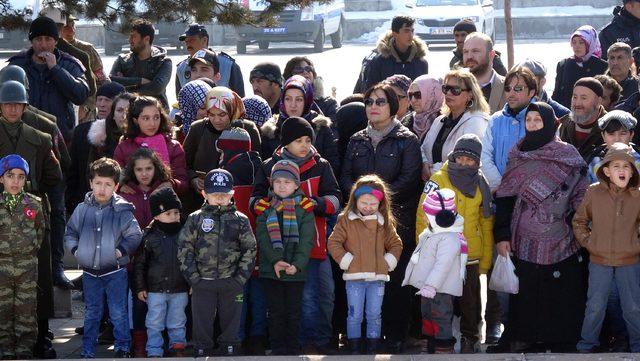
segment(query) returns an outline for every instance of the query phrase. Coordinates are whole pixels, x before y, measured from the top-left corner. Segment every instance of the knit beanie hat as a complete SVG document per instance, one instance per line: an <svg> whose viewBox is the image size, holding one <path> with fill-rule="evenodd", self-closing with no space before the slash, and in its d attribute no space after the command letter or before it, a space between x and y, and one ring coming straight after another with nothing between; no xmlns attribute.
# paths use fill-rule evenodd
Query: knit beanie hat
<svg viewBox="0 0 640 361"><path fill-rule="evenodd" d="M29 175L29 166L25 159L19 155L15 154L10 154L0 159L0 176L4 175L8 171L14 169L20 169L24 171L25 175Z"/></svg>
<svg viewBox="0 0 640 361"><path fill-rule="evenodd" d="M604 93L604 88L600 82L596 79L593 77L586 77L580 79L574 84L574 88L580 86L588 88L594 92L598 97L602 97Z"/></svg>
<svg viewBox="0 0 640 361"><path fill-rule="evenodd" d="M271 184L277 178L285 178L292 179L298 186L300 183L300 178L299 167L295 162L287 160L280 160L272 166L271 175Z"/></svg>
<svg viewBox="0 0 640 361"><path fill-rule="evenodd" d="M112 99L112 100L118 95L125 92L127 90L122 85L116 82L109 81L104 83L97 89L96 93L96 97L103 96Z"/></svg>
<svg viewBox="0 0 640 361"><path fill-rule="evenodd" d="M216 142L216 146L219 151L236 151L247 152L251 150L251 139L249 133L245 130L241 128L234 127L224 130Z"/></svg>
<svg viewBox="0 0 640 361"><path fill-rule="evenodd" d="M477 31L475 24L472 19L466 18L457 22L454 27L453 32L459 31L463 31L468 33L472 33Z"/></svg>
<svg viewBox="0 0 640 361"><path fill-rule="evenodd" d="M547 73L547 70L544 64L540 61L527 58L527 59L516 66L516 68L521 67L529 69L536 77L545 77Z"/></svg>
<svg viewBox="0 0 640 361"><path fill-rule="evenodd" d="M310 123L306 119L299 117L291 117L286 119L282 125L280 134L281 136L281 145L285 146L297 139L304 136L309 136L313 142L314 138L314 131Z"/></svg>
<svg viewBox="0 0 640 361"><path fill-rule="evenodd" d="M272 116L271 108L266 100L261 97L253 95L255 96L244 97L242 100L245 107L245 119L249 120L255 123L257 127L261 127L265 122L269 120Z"/></svg>
<svg viewBox="0 0 640 361"><path fill-rule="evenodd" d="M409 89L411 83L411 79L405 75L401 74L395 74L385 79L383 83L393 86L399 89L406 95Z"/></svg>
<svg viewBox="0 0 640 361"><path fill-rule="evenodd" d="M278 85L282 86L283 82L282 74L280 69L278 65L274 63L268 62L264 62L258 64L251 70L249 79L250 81L255 78L262 79L277 83Z"/></svg>
<svg viewBox="0 0 640 361"><path fill-rule="evenodd" d="M179 198L173 189L169 187L163 187L152 192L149 199L151 213L153 217L160 215L162 213L172 209L176 209L181 210L182 206L181 202Z"/></svg>
<svg viewBox="0 0 640 361"><path fill-rule="evenodd" d="M426 215L430 225L445 228L451 227L455 222L457 216L455 200L455 194L453 190L445 188L441 189L435 190L427 194L423 203L422 208Z"/></svg>
<svg viewBox="0 0 640 361"><path fill-rule="evenodd" d="M59 37L58 28L56 24L53 19L46 17L41 16L32 21L29 31L28 38L31 42L35 38L41 36L49 36L53 38L57 41Z"/></svg>
<svg viewBox="0 0 640 361"><path fill-rule="evenodd" d="M460 156L465 156L469 157L473 159L480 165L480 161L482 149L482 144L478 136L474 134L466 134L457 139L455 144L454 149L449 156L449 161L455 161L455 157Z"/></svg>

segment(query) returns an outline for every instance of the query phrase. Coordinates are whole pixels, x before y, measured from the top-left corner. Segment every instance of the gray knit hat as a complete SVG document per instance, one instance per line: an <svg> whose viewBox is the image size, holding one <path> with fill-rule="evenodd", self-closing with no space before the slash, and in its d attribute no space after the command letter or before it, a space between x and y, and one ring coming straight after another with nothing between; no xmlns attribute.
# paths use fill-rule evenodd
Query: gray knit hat
<svg viewBox="0 0 640 361"><path fill-rule="evenodd" d="M527 59L516 66L516 68L519 67L523 67L528 69L537 77L538 77L542 78L546 76L547 72L547 70L544 64L540 61L527 58Z"/></svg>
<svg viewBox="0 0 640 361"><path fill-rule="evenodd" d="M455 161L455 157L460 156L465 156L469 157L473 159L480 165L480 161L482 149L482 144L478 136L474 134L466 134L457 139L455 144L454 149L449 155L449 161Z"/></svg>
<svg viewBox="0 0 640 361"><path fill-rule="evenodd" d="M251 150L251 139L249 133L244 129L235 127L231 127L231 128L224 130L216 142L216 146L219 151L234 151L247 152Z"/></svg>
<svg viewBox="0 0 640 361"><path fill-rule="evenodd" d="M599 119L598 120L598 126L601 131L607 128L611 121L616 121L620 123L625 129L630 130L634 130L637 124L637 119L633 115L628 112L621 110L612 110Z"/></svg>

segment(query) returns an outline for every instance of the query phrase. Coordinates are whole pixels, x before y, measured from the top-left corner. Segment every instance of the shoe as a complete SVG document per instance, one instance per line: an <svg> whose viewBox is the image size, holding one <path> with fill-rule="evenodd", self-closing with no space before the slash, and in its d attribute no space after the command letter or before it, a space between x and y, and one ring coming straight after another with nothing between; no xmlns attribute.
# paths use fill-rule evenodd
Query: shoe
<svg viewBox="0 0 640 361"><path fill-rule="evenodd" d="M50 340L52 340L56 337L55 336L52 330L50 329L48 329L46 337L47 338Z"/></svg>
<svg viewBox="0 0 640 361"><path fill-rule="evenodd" d="M437 346L436 345L434 354L454 354L454 346Z"/></svg>
<svg viewBox="0 0 640 361"><path fill-rule="evenodd" d="M491 345L486 348L485 353L490 354L492 354L511 353L511 347L510 343L505 341L506 342L499 342L495 345Z"/></svg>
<svg viewBox="0 0 640 361"><path fill-rule="evenodd" d="M36 344L34 350L34 357L38 359L57 359L57 353L53 347L51 341L45 338L44 340L39 340Z"/></svg>
<svg viewBox="0 0 640 361"><path fill-rule="evenodd" d="M172 345L169 349L169 357L173 357L180 358L185 357L185 348L186 350L185 344L179 343L177 343Z"/></svg>
<svg viewBox="0 0 640 361"><path fill-rule="evenodd" d="M113 328L113 327L109 322L106 327L104 329L100 334L98 338L98 343L101 345L110 345L114 343Z"/></svg>
<svg viewBox="0 0 640 361"><path fill-rule="evenodd" d="M478 342L468 338L463 337L461 338L460 347L460 354L474 354L480 352L480 347L478 343Z"/></svg>
<svg viewBox="0 0 640 361"><path fill-rule="evenodd" d="M404 350L404 342L402 341L397 341L389 340L387 344L387 350L389 354L401 354Z"/></svg>
<svg viewBox="0 0 640 361"><path fill-rule="evenodd" d="M0 358L2 360L15 360L18 358L14 355L10 354L3 354Z"/></svg>
<svg viewBox="0 0 640 361"><path fill-rule="evenodd" d="M213 353L213 356L237 356L241 354L240 351L240 347L237 345L229 345L231 344L225 345L221 344Z"/></svg>
<svg viewBox="0 0 640 361"><path fill-rule="evenodd" d="M328 356L334 355L338 352L337 351L332 342L327 342L327 343L320 345L315 345L316 351L317 351L319 355L330 355Z"/></svg>
<svg viewBox="0 0 640 361"><path fill-rule="evenodd" d="M248 345L250 346L251 352L253 355L258 356L265 356L266 352L267 338L264 336L250 336Z"/></svg>
<svg viewBox="0 0 640 361"><path fill-rule="evenodd" d="M314 344L307 344L302 346L302 354L307 355L318 355L320 354Z"/></svg>
<svg viewBox="0 0 640 361"><path fill-rule="evenodd" d="M116 350L114 354L114 358L131 358L131 354L129 351L125 350Z"/></svg>
<svg viewBox="0 0 640 361"><path fill-rule="evenodd" d="M84 331L84 327L82 326L78 327L76 327L74 331L75 331L75 333L79 335L83 335Z"/></svg>
<svg viewBox="0 0 640 361"><path fill-rule="evenodd" d="M147 339L147 335L146 331L142 330L132 330L132 345L134 358L147 358L146 347Z"/></svg>
<svg viewBox="0 0 640 361"><path fill-rule="evenodd" d="M500 340L502 334L501 327L500 323L492 325L487 325L485 339L485 344L492 345L497 345Z"/></svg>
<svg viewBox="0 0 640 361"><path fill-rule="evenodd" d="M362 354L361 347L361 339L359 338L355 338L353 339L349 339L348 342L350 353L352 355L358 355Z"/></svg>
<svg viewBox="0 0 640 361"><path fill-rule="evenodd" d="M70 290L75 289L75 286L73 282L67 278L63 271L61 269L61 271L55 274L54 273L53 282L54 286L56 286L66 290Z"/></svg>
<svg viewBox="0 0 640 361"><path fill-rule="evenodd" d="M629 352L629 343L627 338L625 337L615 337L611 340L610 345L610 352L617 353L625 353Z"/></svg>
<svg viewBox="0 0 640 361"><path fill-rule="evenodd" d="M366 354L371 355L375 355L378 353L378 349L379 339L377 338L369 339L368 337L367 341L366 350Z"/></svg>

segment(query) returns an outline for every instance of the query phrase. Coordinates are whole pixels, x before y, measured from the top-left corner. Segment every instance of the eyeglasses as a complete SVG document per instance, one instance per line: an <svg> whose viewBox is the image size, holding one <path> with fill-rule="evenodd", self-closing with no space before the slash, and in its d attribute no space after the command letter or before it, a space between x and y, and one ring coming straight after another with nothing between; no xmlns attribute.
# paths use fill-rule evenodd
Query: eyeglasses
<svg viewBox="0 0 640 361"><path fill-rule="evenodd" d="M442 93L446 95L448 92L452 92L450 93L455 96L459 96L463 91L469 91L469 89L464 89L458 86L452 86L448 85L444 84L446 85L442 85Z"/></svg>
<svg viewBox="0 0 640 361"><path fill-rule="evenodd" d="M299 66L297 66L293 68L292 73L298 75L296 74L301 74L305 72L309 73L313 73L314 69L312 66L303 66L305 67Z"/></svg>
<svg viewBox="0 0 640 361"><path fill-rule="evenodd" d="M517 93L519 93L525 90L525 86L519 85L517 85L513 87L509 86L504 86L504 91L507 93L513 91Z"/></svg>
<svg viewBox="0 0 640 361"><path fill-rule="evenodd" d="M383 106L388 103L387 99L383 98L378 98L374 101L373 99L369 98L364 101L365 106L372 106L374 103L379 107Z"/></svg>
<svg viewBox="0 0 640 361"><path fill-rule="evenodd" d="M417 92L410 92L408 93L408 97L411 98L418 100L421 100L421 92L419 91L415 91Z"/></svg>

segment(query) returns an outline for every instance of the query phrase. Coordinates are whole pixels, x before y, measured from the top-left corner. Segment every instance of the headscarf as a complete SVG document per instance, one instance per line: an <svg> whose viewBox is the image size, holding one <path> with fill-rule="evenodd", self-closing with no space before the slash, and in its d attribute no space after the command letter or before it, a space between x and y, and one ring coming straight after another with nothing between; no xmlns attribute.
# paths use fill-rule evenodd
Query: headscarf
<svg viewBox="0 0 640 361"><path fill-rule="evenodd" d="M579 58L574 56L575 60L579 63L585 62L592 56L600 57L602 53L601 48L600 42L596 30L592 26L588 25L583 25L576 30L571 36L570 41L576 36L578 36L586 42L587 48L587 52L584 56Z"/></svg>
<svg viewBox="0 0 640 361"><path fill-rule="evenodd" d="M249 120L255 123L257 127L261 127L265 122L269 120L272 116L271 108L266 100L259 96L251 96L243 98L243 103L245 107L246 114L245 115L245 119Z"/></svg>
<svg viewBox="0 0 640 361"><path fill-rule="evenodd" d="M442 82L443 84L442 78L438 78L428 75L421 75L413 81L413 84L417 85L421 93L421 98L420 102L422 106L423 110L421 113L416 112L414 116L413 130L417 135L419 139L423 138L430 128L434 119L440 115L440 110L444 100L444 95L441 90Z"/></svg>
<svg viewBox="0 0 640 361"><path fill-rule="evenodd" d="M304 108L302 116L303 117L309 113L314 102L313 85L307 79L302 76L298 75L294 75L285 81L285 83L281 95L279 108L281 114L287 118L290 116L286 113L284 101L286 91L290 89L298 89L302 91L304 98Z"/></svg>
<svg viewBox="0 0 640 361"><path fill-rule="evenodd" d="M183 134L187 134L191 124L196 120L197 111L204 105L207 99L207 94L212 88L206 82L199 80L193 80L184 85L178 94L178 101L183 123L182 130Z"/></svg>
<svg viewBox="0 0 640 361"><path fill-rule="evenodd" d="M543 128L535 131L526 130L520 149L521 151L526 152L535 150L540 148L555 139L557 126L555 114L551 106L543 102L535 102L529 104L527 108L527 114L531 111L535 111L539 112L543 121Z"/></svg>
<svg viewBox="0 0 640 361"><path fill-rule="evenodd" d="M245 108L240 96L232 90L226 87L216 86L207 93L207 109L215 108L226 112L229 116L231 121L244 118Z"/></svg>

